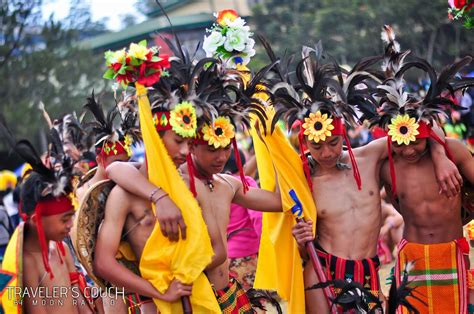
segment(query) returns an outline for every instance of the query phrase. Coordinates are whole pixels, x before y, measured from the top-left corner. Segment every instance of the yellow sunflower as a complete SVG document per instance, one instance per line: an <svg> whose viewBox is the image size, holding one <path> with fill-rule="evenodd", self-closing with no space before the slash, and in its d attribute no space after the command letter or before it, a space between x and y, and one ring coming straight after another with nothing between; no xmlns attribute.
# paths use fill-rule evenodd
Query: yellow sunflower
<svg viewBox="0 0 474 314"><path fill-rule="evenodd" d="M307 135L309 140L312 140L317 143L320 141L325 141L327 137L331 136L331 131L335 127L331 124L334 119L328 118L328 114L322 114L319 110L315 113L310 113L309 117L304 119L305 123L302 126L304 130L304 135Z"/></svg>
<svg viewBox="0 0 474 314"><path fill-rule="evenodd" d="M194 106L190 102L184 101L177 105L170 113L170 117L169 122L171 126L173 131L177 134L183 137L194 137L196 133L197 123L196 112Z"/></svg>
<svg viewBox="0 0 474 314"><path fill-rule="evenodd" d="M215 147L216 149L220 147L225 147L229 145L232 139L235 135L235 131L233 126L230 121L227 117L218 117L214 122L212 127L207 124L203 126L202 131L203 135L203 139L208 142L208 144Z"/></svg>
<svg viewBox="0 0 474 314"><path fill-rule="evenodd" d="M398 115L394 118L392 118L389 127L388 125L389 130L388 135L392 137L392 141L396 141L398 145L404 144L407 145L412 141L416 141L416 135L419 135L418 129L419 125L414 118L410 118L408 114Z"/></svg>

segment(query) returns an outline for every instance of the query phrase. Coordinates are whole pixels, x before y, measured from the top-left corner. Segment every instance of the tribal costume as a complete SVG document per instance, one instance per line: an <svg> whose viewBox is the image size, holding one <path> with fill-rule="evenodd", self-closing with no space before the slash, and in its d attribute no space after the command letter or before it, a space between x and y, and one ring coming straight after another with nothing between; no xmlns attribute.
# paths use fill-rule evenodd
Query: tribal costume
<svg viewBox="0 0 474 314"><path fill-rule="evenodd" d="M220 306L222 313L227 314L246 314L255 313L245 291L239 283L235 278L231 277L227 286L220 290L215 290L215 295Z"/></svg>
<svg viewBox="0 0 474 314"><path fill-rule="evenodd" d="M356 114L351 104L368 101L368 90L364 82L371 75L362 72L367 65L360 63L344 82L340 67L334 63L321 65L321 48L319 44L315 49L304 47L303 58L296 66L295 81L290 78L289 73L292 57L283 59L272 69L275 73L268 84L271 88L271 98L275 111L268 109L269 121L261 121L263 126L271 127L272 134L258 135L259 130L255 130L253 135L259 171L264 177L265 187L272 189L275 183L279 185L284 211L294 207L295 201L288 193L291 189L295 191L301 203L300 207L306 219L316 221L316 206L312 194L312 184L310 164L312 160L306 156L306 148L303 143L306 135L310 141L321 142L334 135L340 135L346 139L345 124L355 124ZM285 214L264 213L262 234L255 286L261 288L277 287L278 294L284 299L289 301L288 308L293 312L304 312L304 285L299 253L295 242L291 237L291 230L294 224L294 216ZM297 154L286 139L281 129L276 126L280 118L284 118L288 128L299 127L298 143L301 155ZM348 141L346 141L356 187L361 188L361 181L356 162ZM272 62L278 61L269 44L262 37L261 39ZM318 271L321 282L326 282L323 270ZM277 171L278 181L271 175L273 168ZM260 171L261 165L269 167L266 171ZM363 88L355 90L355 86L361 83ZM259 146L262 138L264 145Z"/></svg>
<svg viewBox="0 0 474 314"><path fill-rule="evenodd" d="M446 143L440 139L432 129L434 121L439 123L441 115L446 115L445 108L455 106L450 96L456 91L474 85L474 79L456 77L459 71L471 62L472 57L465 57L453 64L446 67L438 74L426 60L410 55L410 51L401 51L390 26L385 26L381 37L387 44L382 68L386 77L383 83L377 86L374 96L377 101L375 107L368 111L362 109L372 126L377 125L387 132L388 157L391 182L391 197L398 203L395 167L392 152L393 141L400 145L409 145L419 139L433 139L445 148L446 157L453 159ZM397 308L397 312L407 312L410 305L421 313L435 312L465 313L467 309L467 293L466 286L467 270L463 254L468 254L469 248L465 240L455 240L448 243L425 244L411 243L405 239L400 242L395 278L396 288L403 286L417 289L409 294L405 304ZM414 68L422 69L430 77L430 86L424 97L407 92L404 76L407 71ZM415 268L411 271L405 270L406 266L414 262ZM394 293L397 289L391 289L390 299L396 298ZM407 275L409 280L403 280Z"/></svg>
<svg viewBox="0 0 474 314"><path fill-rule="evenodd" d="M25 225L30 224L34 215L43 264L45 272L41 280L45 279L48 274L50 280L54 279L54 270L50 267L51 241L47 239L43 225L43 217L58 215L74 211L72 188L72 177L73 163L69 157L64 154L60 137L56 129L52 128L50 133L51 145L45 165L29 141L23 140L16 142L14 138L3 122L3 117L1 117L0 132L17 154L32 166L32 171L25 180L22 186L21 199L21 206L23 210L20 214L25 222L18 226L8 245L1 271L12 276L9 287L23 288L23 244ZM21 313L23 307L18 295L11 296L7 293L2 295L2 305L7 313L14 312ZM77 284L83 293L86 286L85 278L80 272L70 272L70 286ZM57 251L61 264L65 263L66 249L62 241L56 241L54 247ZM93 306L90 296L83 294L89 306Z"/></svg>
<svg viewBox="0 0 474 314"><path fill-rule="evenodd" d="M91 198L98 197L106 197L105 193L90 190L99 182L106 179L105 173L105 169L108 163L107 158L116 156L121 160L128 160L132 154L132 145L140 140L139 130L137 125L137 115L133 107L132 98L130 97L118 102L105 114L101 104L97 102L93 92L84 106L88 111L92 113L94 120L90 122L84 123L84 126L92 130L92 134L95 138L95 152L99 162L98 166L82 177L80 182L76 187L76 194L78 188L82 187L84 191L81 195L81 205L75 218L74 223L74 227L71 233L71 237L75 254L87 272L90 285L96 285L105 289L105 284L94 275L91 263L91 258L95 245L97 228L101 221L95 221L90 218L99 216L99 213L92 214L91 211L103 211L106 206L96 206L92 208L88 207L92 202L95 205L101 204L99 200L91 200ZM133 260L130 246L125 242L121 242L117 256L118 261L128 256L128 260ZM114 123L117 117L120 117L120 128L116 127ZM88 228L96 228L93 233ZM99 189L105 185L99 185Z"/></svg>
<svg viewBox="0 0 474 314"><path fill-rule="evenodd" d="M380 268L380 261L378 256L361 260L348 260L333 255L327 252L319 245L315 244L318 256L322 265L325 269L326 277L328 281L339 280L343 280L351 282L356 282L362 285L367 290L375 296L378 297L380 292L380 284L378 276L378 272Z"/></svg>
<svg viewBox="0 0 474 314"><path fill-rule="evenodd" d="M166 70L167 74L146 88L138 82L135 83L140 111L140 121L147 157L148 179L164 190L181 210L187 226L187 231L191 236L185 241L171 243L164 237L159 228L155 228L148 239L141 256L140 265L141 276L152 283L158 291L164 293L173 277L184 283L193 283L193 292L190 298L193 310L217 312L219 308L209 283L203 272L212 257L212 248L207 230L197 203L181 178L175 166L172 162L161 139L162 132L171 131L184 138L194 138L200 121L212 122L217 116L216 103L229 101L220 77L222 67L216 59L208 58L196 62L188 53L183 50L177 38L177 45L168 42L176 57L170 60ZM171 303L155 299L154 301L160 311L165 313L181 311L181 302ZM191 191L195 194L193 187L193 176L190 176ZM189 162L188 156L188 166L192 166Z"/></svg>
<svg viewBox="0 0 474 314"><path fill-rule="evenodd" d="M234 177L239 177L242 184L242 190L245 194L249 189L250 185L244 174L240 153L237 145L236 134L240 128L242 132L249 129L257 116L263 120L266 116L263 101L256 96L262 95L268 99L268 93L263 78L274 64L268 65L252 75L246 65L255 52L253 49L254 41L251 37L253 35L243 19L233 10L225 10L218 13L216 22L210 31L211 35L204 39L204 49L209 57L213 57L221 61L216 68L219 74L220 82L216 82L216 86L221 86L218 99L211 104L215 107L205 116L212 117L205 120L198 132L195 145L209 146L216 150L229 148L231 144L238 174ZM241 258L230 258L228 247L230 281L228 287L220 291L215 291L223 313L253 313L252 308L245 292L253 287L257 258L257 254ZM234 49L229 49L232 45L230 40L223 42L221 48L215 47L208 43L211 38L234 30L245 30L246 34L242 41L245 46L244 50ZM191 159L190 175L205 180L211 191L213 190L213 175L209 178L200 175L193 159ZM214 174L226 182L227 180L218 174ZM231 204L231 210L237 204ZM246 280L242 284L238 280ZM246 245L242 241L239 245ZM221 49L226 45L227 49ZM245 286L244 290L241 284Z"/></svg>
<svg viewBox="0 0 474 314"><path fill-rule="evenodd" d="M395 278L398 287L401 283L401 274L407 262L414 261L414 266L408 275L408 281L411 287L416 287L414 294L418 299L408 297L407 301L422 313L467 313L468 302L468 265L466 262L469 255L469 245L464 237L447 243L425 244L412 243L402 239L398 246L398 256L395 268ZM410 313L406 308L399 307L396 313Z"/></svg>

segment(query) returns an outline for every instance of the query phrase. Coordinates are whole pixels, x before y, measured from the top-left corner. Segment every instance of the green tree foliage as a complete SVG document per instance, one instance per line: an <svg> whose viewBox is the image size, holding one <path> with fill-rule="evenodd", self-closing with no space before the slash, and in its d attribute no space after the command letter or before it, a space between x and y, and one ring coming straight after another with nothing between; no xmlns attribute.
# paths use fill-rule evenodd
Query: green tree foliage
<svg viewBox="0 0 474 314"><path fill-rule="evenodd" d="M38 143L40 131L46 129L46 123L38 109L39 102L43 102L47 110L53 119L59 117L63 114L75 111L79 114L86 99L94 87L96 94L100 94L107 85L101 77L105 67L102 54L95 54L91 51L80 48L76 43L85 34L94 34L105 29L103 24L91 22L89 9L82 5L73 5L69 17L59 22L54 22L51 17L46 23L38 19L41 2L37 1L2 1L0 11L2 21L10 21L6 28L2 23L3 28L12 29L15 36L3 36L4 46L0 52L0 96L1 102L0 111L5 117L15 135L28 138ZM29 3L28 14L22 12L26 10L25 3Z"/></svg>
<svg viewBox="0 0 474 314"><path fill-rule="evenodd" d="M379 0L295 0L291 1L277 0L265 0L253 8L253 16L252 21L255 25L254 29L266 36L280 56L286 49L292 53L300 51L301 45L314 45L318 40L322 40L324 50L333 56L341 63L352 65L361 57L383 53L383 44L380 37L381 29L384 24L389 24L393 26L397 34L397 38L401 45L402 49L410 49L414 54L432 61L436 67L453 61L457 57L472 53L474 46L474 37L469 30L463 29L461 23L454 23L447 18L448 4L446 0L432 0L428 1L410 0L399 1ZM259 58L267 58L260 53Z"/></svg>

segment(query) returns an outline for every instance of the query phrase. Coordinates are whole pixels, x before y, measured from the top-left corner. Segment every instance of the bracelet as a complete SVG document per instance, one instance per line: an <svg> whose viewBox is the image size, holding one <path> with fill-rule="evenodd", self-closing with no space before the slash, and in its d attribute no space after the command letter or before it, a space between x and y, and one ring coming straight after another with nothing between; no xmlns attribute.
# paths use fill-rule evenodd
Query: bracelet
<svg viewBox="0 0 474 314"><path fill-rule="evenodd" d="M155 200L153 200L151 201L155 204L165 197L168 196L168 193L166 193L160 196Z"/></svg>
<svg viewBox="0 0 474 314"><path fill-rule="evenodd" d="M162 188L158 187L156 188L150 193L149 197L149 201L151 202L153 201L153 197L156 193L157 192Z"/></svg>

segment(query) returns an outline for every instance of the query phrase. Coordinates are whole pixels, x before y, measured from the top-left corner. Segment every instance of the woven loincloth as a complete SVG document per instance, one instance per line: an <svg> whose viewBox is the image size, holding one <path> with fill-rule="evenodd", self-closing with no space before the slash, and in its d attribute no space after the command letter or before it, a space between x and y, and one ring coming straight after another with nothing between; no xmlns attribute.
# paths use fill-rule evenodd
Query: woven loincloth
<svg viewBox="0 0 474 314"><path fill-rule="evenodd" d="M247 314L254 313L250 302L244 290L235 278L231 277L227 286L220 290L215 290L215 294L218 302L223 314Z"/></svg>
<svg viewBox="0 0 474 314"><path fill-rule="evenodd" d="M464 237L460 239L446 243L432 244L428 245L415 243L411 243L404 239L400 242L398 257L395 269L395 276L398 287L400 284L401 276L407 262L414 261L414 268L409 272L408 277L409 286L416 287L415 291L415 295L425 302L426 305L416 299L408 297L407 300L412 305L421 313L466 313L468 304L467 285L467 268L463 254L469 254L469 247ZM399 307L396 313L409 313L405 308Z"/></svg>

